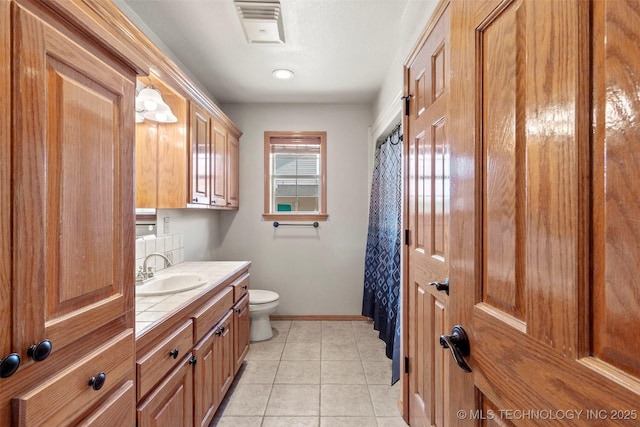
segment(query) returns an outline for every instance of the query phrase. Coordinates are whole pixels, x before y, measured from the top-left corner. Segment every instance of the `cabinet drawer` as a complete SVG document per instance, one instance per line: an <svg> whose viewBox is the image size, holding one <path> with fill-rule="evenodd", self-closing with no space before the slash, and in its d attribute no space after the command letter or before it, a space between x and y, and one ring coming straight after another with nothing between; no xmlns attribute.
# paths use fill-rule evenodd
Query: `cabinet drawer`
<svg viewBox="0 0 640 427"><path fill-rule="evenodd" d="M247 273L239 278L231 284L234 290L234 298L233 302L235 303L239 301L244 295L248 293L249 285L249 279L250 275Z"/></svg>
<svg viewBox="0 0 640 427"><path fill-rule="evenodd" d="M135 389L133 380L130 380L117 390L104 402L86 418L77 425L77 427L105 427L134 425L135 421Z"/></svg>
<svg viewBox="0 0 640 427"><path fill-rule="evenodd" d="M150 351L140 358L137 362L137 396L140 400L147 395L152 388L189 354L194 342L193 339L193 331L191 319L181 326L173 333Z"/></svg>
<svg viewBox="0 0 640 427"><path fill-rule="evenodd" d="M81 411L92 406L120 387L125 382L133 379L134 334L132 329L128 329L79 361L69 361L71 366L28 392L14 399L14 424L21 426L31 426L48 425L65 426L71 423ZM90 379L100 373L105 373L105 382L99 390L95 390L89 385Z"/></svg>
<svg viewBox="0 0 640 427"><path fill-rule="evenodd" d="M231 287L227 287L216 295L199 311L193 316L195 341L197 342L204 337L217 322L230 310L233 305L233 292Z"/></svg>

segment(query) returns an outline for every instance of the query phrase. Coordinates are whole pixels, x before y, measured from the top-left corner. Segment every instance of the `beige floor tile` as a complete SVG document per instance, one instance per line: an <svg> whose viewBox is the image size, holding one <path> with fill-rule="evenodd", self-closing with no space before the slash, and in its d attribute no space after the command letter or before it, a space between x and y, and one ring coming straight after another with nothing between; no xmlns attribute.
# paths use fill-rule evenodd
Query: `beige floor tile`
<svg viewBox="0 0 640 427"><path fill-rule="evenodd" d="M237 380L239 384L273 384L278 369L279 363L277 360L249 360L244 362L243 366L238 373Z"/></svg>
<svg viewBox="0 0 640 427"><path fill-rule="evenodd" d="M262 422L262 417L252 417L230 416L225 416L223 417L215 417L210 425L212 427L260 427Z"/></svg>
<svg viewBox="0 0 640 427"><path fill-rule="evenodd" d="M374 416L374 413L370 398L368 394L366 385L340 385L329 384L321 386L321 416Z"/></svg>
<svg viewBox="0 0 640 427"><path fill-rule="evenodd" d="M263 420L262 427L319 427L319 417L265 417Z"/></svg>
<svg viewBox="0 0 640 427"><path fill-rule="evenodd" d="M352 327L351 321L322 321L322 327L323 331L330 330L353 330L353 325Z"/></svg>
<svg viewBox="0 0 640 427"><path fill-rule="evenodd" d="M266 409L266 416L319 416L320 385L296 385L276 384L273 387Z"/></svg>
<svg viewBox="0 0 640 427"><path fill-rule="evenodd" d="M376 417L320 417L320 427L377 427Z"/></svg>
<svg viewBox="0 0 640 427"><path fill-rule="evenodd" d="M397 416L395 417L378 417L377 419L377 423L378 427L404 427L408 426L408 425L401 416Z"/></svg>
<svg viewBox="0 0 640 427"><path fill-rule="evenodd" d="M319 343L321 340L321 328L295 328L293 325L287 336L287 342L308 342Z"/></svg>
<svg viewBox="0 0 640 427"><path fill-rule="evenodd" d="M283 342L272 342L266 341L264 342L250 343L250 349L246 357L246 360L280 360L285 343Z"/></svg>
<svg viewBox="0 0 640 427"><path fill-rule="evenodd" d="M279 329L272 326L272 331L273 335L272 336L268 341L273 342L284 342L287 340L289 329Z"/></svg>
<svg viewBox="0 0 640 427"><path fill-rule="evenodd" d="M327 360L322 361L321 372L321 384L365 384L366 382L361 360L345 361L332 361Z"/></svg>
<svg viewBox="0 0 640 427"><path fill-rule="evenodd" d="M323 329L322 334L322 343L329 343L350 344L356 342L356 338L354 333L352 329L339 329L327 330Z"/></svg>
<svg viewBox="0 0 640 427"><path fill-rule="evenodd" d="M289 320L271 320L271 322L272 328L276 328L280 331L288 331L290 328L292 322Z"/></svg>
<svg viewBox="0 0 640 427"><path fill-rule="evenodd" d="M300 360L283 360L280 362L275 381L276 384L320 384L320 361Z"/></svg>
<svg viewBox="0 0 640 427"><path fill-rule="evenodd" d="M397 403L400 396L400 391L396 388L390 386L380 385L369 385L369 390L375 413L379 417L397 417L401 416Z"/></svg>
<svg viewBox="0 0 640 427"><path fill-rule="evenodd" d="M323 343L321 350L321 360L360 360L360 354L357 345L354 343L350 344L330 343Z"/></svg>
<svg viewBox="0 0 640 427"><path fill-rule="evenodd" d="M366 343L364 344L358 343L358 348L360 355L361 361L385 361L390 360L386 357L385 350L385 343L378 339L379 342L375 343Z"/></svg>
<svg viewBox="0 0 640 427"><path fill-rule="evenodd" d="M218 412L223 418L227 416L263 416L268 402L272 387L271 385L253 384L237 384L223 404Z"/></svg>
<svg viewBox="0 0 640 427"><path fill-rule="evenodd" d="M282 360L320 360L321 356L321 346L320 342L292 342L288 340L284 348L282 355Z"/></svg>
<svg viewBox="0 0 640 427"><path fill-rule="evenodd" d="M367 384L391 385L392 361L388 359L384 361L374 361L366 360L362 361L363 366Z"/></svg>

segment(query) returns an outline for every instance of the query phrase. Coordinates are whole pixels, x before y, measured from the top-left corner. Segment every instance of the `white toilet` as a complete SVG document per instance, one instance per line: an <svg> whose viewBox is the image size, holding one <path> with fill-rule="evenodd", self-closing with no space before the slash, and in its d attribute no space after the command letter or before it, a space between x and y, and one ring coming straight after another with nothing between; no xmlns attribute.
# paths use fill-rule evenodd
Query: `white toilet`
<svg viewBox="0 0 640 427"><path fill-rule="evenodd" d="M272 330L269 315L274 312L279 304L279 296L276 292L265 290L249 289L249 305L251 322L250 331L250 341L261 341L266 340L272 337Z"/></svg>

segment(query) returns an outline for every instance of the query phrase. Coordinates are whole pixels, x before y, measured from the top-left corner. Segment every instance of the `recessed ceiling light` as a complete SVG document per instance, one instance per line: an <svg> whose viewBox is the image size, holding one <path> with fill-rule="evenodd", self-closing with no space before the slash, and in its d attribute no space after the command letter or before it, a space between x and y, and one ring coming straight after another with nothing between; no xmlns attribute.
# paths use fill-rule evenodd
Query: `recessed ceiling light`
<svg viewBox="0 0 640 427"><path fill-rule="evenodd" d="M287 79L291 79L294 75L294 74L291 70L285 69L275 69L272 74L275 78L280 79L286 80Z"/></svg>

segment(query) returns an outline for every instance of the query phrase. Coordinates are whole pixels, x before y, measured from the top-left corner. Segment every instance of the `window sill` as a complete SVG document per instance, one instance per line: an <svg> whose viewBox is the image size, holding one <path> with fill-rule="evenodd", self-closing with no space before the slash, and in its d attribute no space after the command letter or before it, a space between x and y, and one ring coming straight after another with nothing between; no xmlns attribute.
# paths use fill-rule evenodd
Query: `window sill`
<svg viewBox="0 0 640 427"><path fill-rule="evenodd" d="M327 214L305 213L299 213L301 214L293 213L286 214L282 213L266 213L262 215L264 220L270 221L274 220L283 221L281 220L290 221L326 221L329 215Z"/></svg>

